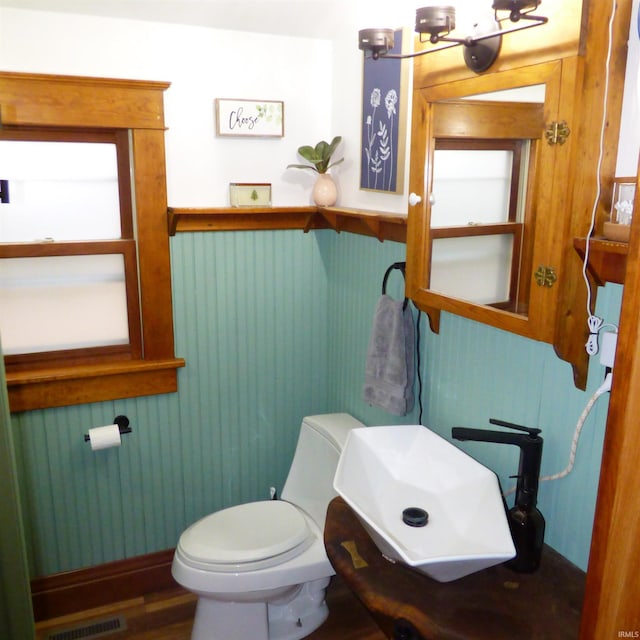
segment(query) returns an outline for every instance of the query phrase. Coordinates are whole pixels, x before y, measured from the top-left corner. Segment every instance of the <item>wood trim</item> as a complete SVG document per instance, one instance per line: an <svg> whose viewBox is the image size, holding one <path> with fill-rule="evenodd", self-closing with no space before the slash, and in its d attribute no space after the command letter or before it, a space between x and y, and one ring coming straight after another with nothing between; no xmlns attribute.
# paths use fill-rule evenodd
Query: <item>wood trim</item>
<svg viewBox="0 0 640 640"><path fill-rule="evenodd" d="M50 242L0 243L0 258L38 257L55 256L82 256L116 254L124 254L132 249L133 241L129 239L116 239L112 240Z"/></svg>
<svg viewBox="0 0 640 640"><path fill-rule="evenodd" d="M640 393L640 326L638 319L640 300L640 200L636 198L627 260L615 363L606 430L587 579L587 587L582 616L580 640L597 640L620 637L620 632L640 632L640 581L638 577L638 559L640 555L640 475L637 470L640 457Z"/></svg>
<svg viewBox="0 0 640 640"><path fill-rule="evenodd" d="M143 320L143 337L144 359L163 360L174 357L174 344L170 255L168 234L166 221L167 201L164 130L146 130L134 129L132 133L133 142L132 147L135 173L136 217L138 249L141 313Z"/></svg>
<svg viewBox="0 0 640 640"><path fill-rule="evenodd" d="M582 263L576 257L572 238L588 236L594 196L598 191L598 178L603 186L598 204L598 211L608 210L611 203L613 179L616 165L628 44L629 27L631 15L631 0L618 1L613 27L613 42L610 68L609 89L604 128L603 156L598 177L596 167L603 117L604 77L611 3L592 0L584 3L588 6L588 44L584 57L583 78L579 85L579 89L565 113L575 110L576 115L570 135L578 140L574 145L569 172L566 176L565 185L569 185L563 210L567 212L564 236L559 301L554 342L555 351L558 356L572 365L575 385L582 390L586 388L589 359L584 346L588 336L588 327L586 319L587 293L582 274ZM596 299L595 290L591 300L594 312Z"/></svg>
<svg viewBox="0 0 640 640"><path fill-rule="evenodd" d="M177 391L177 368L185 367L185 361L179 357L165 360L135 360L112 362L103 364L67 367L7 373L7 386L12 412L134 397L167 393Z"/></svg>
<svg viewBox="0 0 640 640"><path fill-rule="evenodd" d="M147 594L173 588L178 586L171 576L171 566L174 550L166 550L92 567L31 579L32 602L35 620L40 621L58 617L85 610L143 596Z"/></svg>
<svg viewBox="0 0 640 640"><path fill-rule="evenodd" d="M471 144L475 140L485 138L491 141L489 148L500 149L495 140L537 139L541 137L544 129L544 105L527 103L460 100L434 104L433 125L432 137L437 138L470 138Z"/></svg>
<svg viewBox="0 0 640 640"><path fill-rule="evenodd" d="M500 222L496 223L481 223L470 225L450 227L433 227L430 231L430 239L459 238L498 235L508 235L521 236L522 223L516 222Z"/></svg>
<svg viewBox="0 0 640 640"><path fill-rule="evenodd" d="M314 206L303 206L301 207L259 207L181 208L169 207L168 212L169 233L172 237L177 232L210 231L241 231L266 230L306 229L312 221L314 224L318 208Z"/></svg>
<svg viewBox="0 0 640 640"><path fill-rule="evenodd" d="M163 91L170 87L169 83L127 80L34 74L10 73L2 72L0 76L0 121L3 126L35 126L115 128L127 129L136 128L164 129Z"/></svg>
<svg viewBox="0 0 640 640"><path fill-rule="evenodd" d="M381 242L388 240L406 243L407 225L408 214L385 213L352 208L334 207L321 207L318 211L320 215L337 232L345 231L377 238Z"/></svg>
<svg viewBox="0 0 640 640"><path fill-rule="evenodd" d="M603 286L608 282L624 284L626 266L629 247L628 243L611 241L604 238L590 238L589 243L589 249L588 270L598 286ZM587 242L586 238L574 238L574 247L582 262L585 258Z"/></svg>
<svg viewBox="0 0 640 640"><path fill-rule="evenodd" d="M244 208L230 207L208 208L168 208L168 226L171 237L177 232L212 231L241 231L299 229L307 232L311 230L331 228L337 232L345 231L361 235L375 237L380 241L389 240L406 243L407 215L340 207L325 207L303 206L299 207L250 207Z"/></svg>

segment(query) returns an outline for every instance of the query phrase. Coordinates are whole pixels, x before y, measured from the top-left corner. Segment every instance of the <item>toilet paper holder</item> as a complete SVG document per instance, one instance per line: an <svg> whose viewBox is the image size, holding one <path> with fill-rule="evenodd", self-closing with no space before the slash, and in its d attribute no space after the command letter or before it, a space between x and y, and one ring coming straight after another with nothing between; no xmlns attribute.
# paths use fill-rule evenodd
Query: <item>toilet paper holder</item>
<svg viewBox="0 0 640 640"><path fill-rule="evenodd" d="M129 426L130 422L127 416L123 415L119 415L114 418L113 423L117 425L121 435L131 433L132 431L131 427ZM84 442L89 442L91 437L87 434L84 434Z"/></svg>

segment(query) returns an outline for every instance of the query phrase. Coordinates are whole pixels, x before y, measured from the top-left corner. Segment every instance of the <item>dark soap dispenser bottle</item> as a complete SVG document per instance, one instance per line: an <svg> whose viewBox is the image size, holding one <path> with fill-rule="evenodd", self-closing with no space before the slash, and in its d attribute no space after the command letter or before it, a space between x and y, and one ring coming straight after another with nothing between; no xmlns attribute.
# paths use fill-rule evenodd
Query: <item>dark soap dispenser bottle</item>
<svg viewBox="0 0 640 640"><path fill-rule="evenodd" d="M540 564L544 539L545 521L543 516L537 508L537 497L543 442L539 429L526 427L498 420L490 419L491 424L507 427L523 433L516 433L456 427L452 429L452 435L455 439L502 443L519 446L520 453L515 500L514 505L507 513L508 521L517 556L504 564L517 572L528 573L536 571Z"/></svg>
<svg viewBox="0 0 640 640"><path fill-rule="evenodd" d="M538 429L529 429L528 435L524 435L517 441L520 448L520 457L514 506L508 512L509 524L517 555L505 564L518 572L535 572L539 567L543 547L545 527L544 517L537 507L537 497L543 444L543 440Z"/></svg>

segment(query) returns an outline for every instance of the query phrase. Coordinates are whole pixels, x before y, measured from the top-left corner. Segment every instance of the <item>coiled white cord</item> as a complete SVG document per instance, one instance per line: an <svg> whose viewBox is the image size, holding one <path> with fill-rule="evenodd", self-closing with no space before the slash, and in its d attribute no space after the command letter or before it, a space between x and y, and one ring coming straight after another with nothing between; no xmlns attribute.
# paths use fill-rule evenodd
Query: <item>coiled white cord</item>
<svg viewBox="0 0 640 640"><path fill-rule="evenodd" d="M552 475L541 477L539 481L550 481L560 479L567 476L573 469L575 461L578 444L581 432L585 422L592 408L599 397L611 389L612 376L612 372L608 372L603 383L590 398L581 415L576 426L570 449L569 461L567 467L562 471Z"/></svg>
<svg viewBox="0 0 640 640"><path fill-rule="evenodd" d="M539 482L551 481L560 479L566 477L574 468L578 445L582 429L587 418L598 398L611 389L612 377L612 372L608 372L601 386L596 390L589 400L578 420L571 443L568 463L564 470L554 474L545 476L539 478ZM516 487L513 487L502 495L506 497L516 491Z"/></svg>
<svg viewBox="0 0 640 640"><path fill-rule="evenodd" d="M585 345L586 351L589 356L597 354L599 349L598 340L599 332L604 323L602 318L591 314L588 318L589 337Z"/></svg>

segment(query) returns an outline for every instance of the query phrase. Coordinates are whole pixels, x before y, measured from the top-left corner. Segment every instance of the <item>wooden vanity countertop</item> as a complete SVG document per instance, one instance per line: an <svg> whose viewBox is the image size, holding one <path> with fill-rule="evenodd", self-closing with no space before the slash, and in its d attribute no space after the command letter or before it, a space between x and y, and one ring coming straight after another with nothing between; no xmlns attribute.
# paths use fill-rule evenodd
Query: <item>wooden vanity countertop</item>
<svg viewBox="0 0 640 640"><path fill-rule="evenodd" d="M394 622L398 619L409 620L425 640L574 640L578 638L585 583L585 573L545 544L540 568L533 574L516 573L500 564L448 583L440 583L403 565L390 562L384 558L347 504L339 497L331 501L327 515L324 539L328 556L337 573L370 611L385 634L392 639Z"/></svg>

